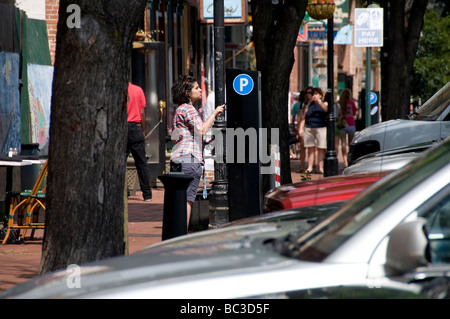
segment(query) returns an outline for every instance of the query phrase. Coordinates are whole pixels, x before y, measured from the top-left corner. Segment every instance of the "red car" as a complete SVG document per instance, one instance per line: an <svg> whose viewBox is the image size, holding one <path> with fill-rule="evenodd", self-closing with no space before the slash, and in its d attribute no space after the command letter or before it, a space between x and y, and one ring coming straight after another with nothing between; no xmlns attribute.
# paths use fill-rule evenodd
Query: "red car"
<svg viewBox="0 0 450 319"><path fill-rule="evenodd" d="M283 185L267 193L264 200L264 213L288 209L327 203L348 200L390 172L391 171L385 171L373 173L363 173L344 175L340 175L327 177L317 180L313 180Z"/></svg>

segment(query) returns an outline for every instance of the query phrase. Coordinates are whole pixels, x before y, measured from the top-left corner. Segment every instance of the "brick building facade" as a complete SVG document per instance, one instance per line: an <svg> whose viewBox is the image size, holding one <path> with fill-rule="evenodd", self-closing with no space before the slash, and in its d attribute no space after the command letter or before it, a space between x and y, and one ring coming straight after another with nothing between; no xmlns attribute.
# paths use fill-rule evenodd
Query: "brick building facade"
<svg viewBox="0 0 450 319"><path fill-rule="evenodd" d="M45 17L47 22L47 26L49 43L50 52L52 61L52 64L54 64L55 53L56 49L56 38L58 18L59 0L45 0Z"/></svg>

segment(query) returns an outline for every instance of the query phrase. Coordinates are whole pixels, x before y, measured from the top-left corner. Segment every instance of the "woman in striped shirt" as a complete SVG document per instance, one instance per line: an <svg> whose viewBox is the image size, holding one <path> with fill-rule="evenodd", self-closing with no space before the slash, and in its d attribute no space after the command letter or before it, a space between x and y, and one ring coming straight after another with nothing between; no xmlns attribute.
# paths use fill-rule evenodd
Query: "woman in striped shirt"
<svg viewBox="0 0 450 319"><path fill-rule="evenodd" d="M189 185L187 192L187 226L189 223L192 205L195 200L201 175L202 175L204 162L203 157L203 138L208 129L213 125L215 117L225 111L225 105L218 106L210 116L203 122L194 104L202 99L202 91L196 79L190 76L181 75L172 88L172 96L174 103L179 105L175 113L173 123L173 131L171 137L174 144L170 163L171 167L171 171L180 171L194 178Z"/></svg>

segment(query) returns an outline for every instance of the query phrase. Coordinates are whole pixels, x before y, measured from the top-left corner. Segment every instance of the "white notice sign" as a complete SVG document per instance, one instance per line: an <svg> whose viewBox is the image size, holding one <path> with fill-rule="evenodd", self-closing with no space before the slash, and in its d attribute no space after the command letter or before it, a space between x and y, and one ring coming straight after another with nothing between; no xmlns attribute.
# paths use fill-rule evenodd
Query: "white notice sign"
<svg viewBox="0 0 450 319"><path fill-rule="evenodd" d="M369 8L365 9L357 8L355 10L355 47L383 47L383 8Z"/></svg>

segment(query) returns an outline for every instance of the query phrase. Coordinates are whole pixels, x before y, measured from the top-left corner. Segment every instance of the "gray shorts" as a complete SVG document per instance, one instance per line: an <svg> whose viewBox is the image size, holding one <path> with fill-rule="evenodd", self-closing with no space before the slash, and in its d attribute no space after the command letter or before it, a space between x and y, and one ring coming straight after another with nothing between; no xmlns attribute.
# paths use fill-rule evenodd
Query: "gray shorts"
<svg viewBox="0 0 450 319"><path fill-rule="evenodd" d="M170 165L170 172L183 172L184 174L192 176L194 179L190 183L187 189L187 201L194 202L196 198L201 176L203 172L203 165L190 154L188 155L179 157L171 160Z"/></svg>
<svg viewBox="0 0 450 319"><path fill-rule="evenodd" d="M344 133L351 135L355 135L355 126L346 126L345 128L341 129L341 132Z"/></svg>

